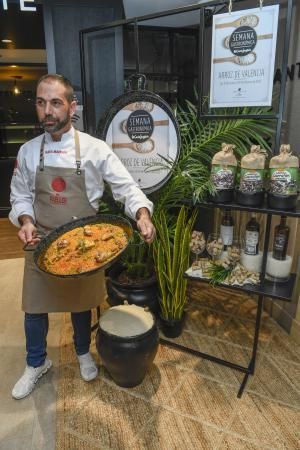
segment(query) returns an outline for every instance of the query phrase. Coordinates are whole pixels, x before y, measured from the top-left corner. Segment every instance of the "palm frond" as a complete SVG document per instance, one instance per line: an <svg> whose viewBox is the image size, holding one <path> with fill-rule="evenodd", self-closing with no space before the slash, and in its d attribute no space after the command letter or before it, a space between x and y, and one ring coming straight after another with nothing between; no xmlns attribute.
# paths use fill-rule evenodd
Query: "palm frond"
<svg viewBox="0 0 300 450"><path fill-rule="evenodd" d="M182 142L181 153L178 162L174 166L174 161L161 157L161 162L148 165L146 171L153 171L165 169L172 172L170 180L157 194L152 195L156 210L170 209L190 198L195 202L202 201L206 194L214 192L214 188L210 180L210 171L212 156L220 150L222 142L227 142L236 145L236 154L241 157L248 152L251 144L256 143L270 152L270 144L274 131L274 121L266 119L243 119L244 114L271 114L270 109L260 107L248 108L250 107L229 109L221 108L212 112L217 115L227 115L240 114L241 118L226 120L211 120L204 122L198 119L196 106L187 100L184 108L179 106L177 117L179 124Z"/></svg>

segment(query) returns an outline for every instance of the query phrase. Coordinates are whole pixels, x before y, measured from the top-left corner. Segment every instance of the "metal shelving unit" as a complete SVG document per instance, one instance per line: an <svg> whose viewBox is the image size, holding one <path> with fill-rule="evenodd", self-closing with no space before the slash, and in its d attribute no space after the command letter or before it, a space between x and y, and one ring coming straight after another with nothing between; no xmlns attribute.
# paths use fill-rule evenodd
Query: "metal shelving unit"
<svg viewBox="0 0 300 450"><path fill-rule="evenodd" d="M233 286L221 283L219 285L226 289L233 289L252 294L258 295L258 303L255 321L255 330L252 349L252 355L248 366L244 367L222 359L188 348L177 343L162 339L162 343L178 349L184 351L191 353L202 358L207 359L220 364L245 373L245 375L238 392L238 397L241 397L245 388L249 375L254 375L258 343L260 326L263 307L263 303L264 297L268 297L285 301L291 301L291 299L296 279L296 274L292 274L288 282L284 283L274 283L265 279L267 257L269 246L272 215L283 215L296 218L300 217L300 205L294 210L289 211L269 209L265 207L257 208L259 207L252 208L236 204L204 202L198 205L210 208L217 208L224 209L229 207L236 210L251 212L256 212L267 215L263 252L263 257L261 277L261 281L259 285ZM208 282L211 280L202 278L186 275L187 278L201 282Z"/></svg>

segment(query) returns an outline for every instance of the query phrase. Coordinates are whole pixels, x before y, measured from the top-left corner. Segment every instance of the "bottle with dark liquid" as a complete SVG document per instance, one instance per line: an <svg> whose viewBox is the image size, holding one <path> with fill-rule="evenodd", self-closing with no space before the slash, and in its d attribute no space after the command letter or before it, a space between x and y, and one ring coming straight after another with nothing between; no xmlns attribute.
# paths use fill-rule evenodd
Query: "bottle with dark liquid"
<svg viewBox="0 0 300 450"><path fill-rule="evenodd" d="M246 226L245 241L245 248L244 253L250 255L257 255L259 252L259 234L260 228L259 224L256 220L256 219L255 215L253 215L250 220L247 224Z"/></svg>
<svg viewBox="0 0 300 450"><path fill-rule="evenodd" d="M228 246L232 244L233 238L234 223L233 218L231 214L231 210L229 209L225 209L221 222L220 233L223 240L224 248L224 250L226 250Z"/></svg>
<svg viewBox="0 0 300 450"><path fill-rule="evenodd" d="M286 224L286 218L285 216L281 216L281 220L279 225L276 226L274 231L273 254L273 258L279 260L285 260L286 258L287 249L290 229L289 228Z"/></svg>

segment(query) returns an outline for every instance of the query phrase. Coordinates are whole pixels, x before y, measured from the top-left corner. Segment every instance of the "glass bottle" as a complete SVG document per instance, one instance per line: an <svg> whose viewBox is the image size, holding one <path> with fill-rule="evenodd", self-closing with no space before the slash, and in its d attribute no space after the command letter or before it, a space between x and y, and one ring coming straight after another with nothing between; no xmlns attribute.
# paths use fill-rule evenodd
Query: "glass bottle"
<svg viewBox="0 0 300 450"><path fill-rule="evenodd" d="M230 209L225 209L223 215L221 223L220 232L222 239L223 239L224 249L225 251L227 248L227 246L232 244L233 238L234 223L232 215Z"/></svg>
<svg viewBox="0 0 300 450"><path fill-rule="evenodd" d="M251 218L248 222L246 226L245 241L245 246L244 253L248 255L257 255L259 252L259 234L260 228L259 224L256 219L256 215L254 213Z"/></svg>
<svg viewBox="0 0 300 450"><path fill-rule="evenodd" d="M279 225L276 226L274 231L273 252L273 258L279 260L285 260L286 258L287 249L290 229L289 228L286 224L286 218L285 216L281 216L281 220Z"/></svg>

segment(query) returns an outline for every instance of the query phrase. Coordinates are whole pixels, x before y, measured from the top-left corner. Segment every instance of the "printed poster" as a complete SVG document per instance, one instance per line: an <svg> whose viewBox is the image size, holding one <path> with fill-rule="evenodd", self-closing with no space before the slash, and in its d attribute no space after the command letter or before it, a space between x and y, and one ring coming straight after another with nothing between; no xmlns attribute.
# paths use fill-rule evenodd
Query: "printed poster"
<svg viewBox="0 0 300 450"><path fill-rule="evenodd" d="M170 170L166 167L157 169L154 171L147 171L150 165L166 164L163 158L175 160L178 155L178 140L174 124L169 115L159 106L150 102L143 101L130 103L120 110L114 117L108 129L106 137L106 141L117 155L142 190L150 190L164 181L169 174Z"/></svg>
<svg viewBox="0 0 300 450"><path fill-rule="evenodd" d="M261 8L250 9L217 15L213 17L212 51L211 72L210 108L245 106L271 106L272 100L274 69L278 23L279 5L274 5Z"/></svg>

